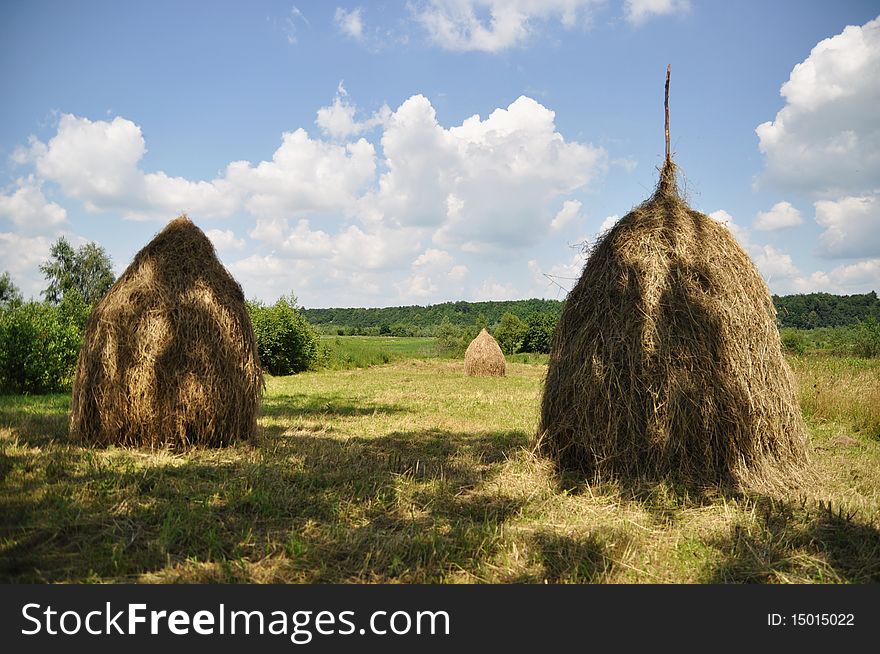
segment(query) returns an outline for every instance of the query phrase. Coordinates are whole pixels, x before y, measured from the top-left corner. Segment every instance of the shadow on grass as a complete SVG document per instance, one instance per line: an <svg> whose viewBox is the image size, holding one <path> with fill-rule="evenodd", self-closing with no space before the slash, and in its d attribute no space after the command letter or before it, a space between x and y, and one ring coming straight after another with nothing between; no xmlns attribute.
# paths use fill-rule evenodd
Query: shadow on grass
<svg viewBox="0 0 880 654"><path fill-rule="evenodd" d="M708 571L706 581L713 583L749 583L775 581L788 576L808 575L813 579L831 582L861 583L880 582L880 530L856 516L822 503L813 504L803 500L794 502L762 497L754 500L756 523L734 525L729 536L710 543L724 554L723 562Z"/></svg>
<svg viewBox="0 0 880 654"><path fill-rule="evenodd" d="M152 457L144 450L95 451L47 442L25 462L8 453L0 462L5 473L0 495L0 580L16 582L124 580L185 566L196 571L183 574L182 580L253 581L248 562L269 562L260 572L259 581L343 582L350 581L441 581L452 571L473 570L498 550L504 522L520 512L524 500L479 492L479 486L497 476L510 449L527 445L529 435L515 430L474 434L432 430L392 433L382 437L335 439L320 434L288 436L280 426L263 428L258 446L244 445L218 450L195 451L184 457ZM209 577L200 580L194 563L215 564ZM12 429L29 442L36 436L20 434L21 421Z"/></svg>
<svg viewBox="0 0 880 654"><path fill-rule="evenodd" d="M261 411L261 415L274 418L300 418L317 416L326 417L335 417L344 416L351 417L401 413L408 410L400 406L384 404L357 404L352 402L350 398L343 395L285 394L287 395L274 395L263 400Z"/></svg>
<svg viewBox="0 0 880 654"><path fill-rule="evenodd" d="M562 582L577 583L599 583L609 577L615 565L610 555L610 547L604 538L596 534L585 536L579 536L547 532L538 532L530 538L530 546L536 553L539 570L538 574L528 573L520 576L512 581L524 583L558 583Z"/></svg>
<svg viewBox="0 0 880 654"><path fill-rule="evenodd" d="M723 536L703 541L719 555L697 576L705 583L758 583L777 582L785 579L853 583L880 582L880 531L869 517L803 497L795 500L709 487L697 491L667 482L642 480L587 481L574 473L565 473L558 477L561 488L574 495L590 493L618 496L646 511L658 527L671 528L678 524L690 509L716 507L721 503L734 509L734 515L741 515Z"/></svg>

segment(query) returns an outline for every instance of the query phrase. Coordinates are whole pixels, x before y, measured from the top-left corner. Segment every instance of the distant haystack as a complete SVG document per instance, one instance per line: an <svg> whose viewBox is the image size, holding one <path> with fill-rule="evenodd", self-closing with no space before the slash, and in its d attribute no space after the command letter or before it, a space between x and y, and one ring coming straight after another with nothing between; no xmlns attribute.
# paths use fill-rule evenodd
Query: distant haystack
<svg viewBox="0 0 880 654"><path fill-rule="evenodd" d="M496 340L488 333L486 329L482 329L478 336L470 343L465 354L465 372L470 376L499 377L505 376L506 370L506 360Z"/></svg>
<svg viewBox="0 0 880 654"><path fill-rule="evenodd" d="M73 387L70 430L72 439L98 445L118 444L181 448L193 445L219 446L253 436L263 383L253 331L240 286L218 260L209 238L184 215L171 222L136 255L132 263L93 310L86 328Z"/></svg>

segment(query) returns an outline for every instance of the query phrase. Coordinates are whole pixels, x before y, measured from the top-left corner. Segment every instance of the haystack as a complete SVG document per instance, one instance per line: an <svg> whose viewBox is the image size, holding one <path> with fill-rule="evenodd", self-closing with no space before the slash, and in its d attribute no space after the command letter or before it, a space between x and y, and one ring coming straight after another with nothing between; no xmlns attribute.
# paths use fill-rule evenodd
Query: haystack
<svg viewBox="0 0 880 654"><path fill-rule="evenodd" d="M506 368L506 361L502 351L496 340L488 333L486 329L482 329L478 335L469 345L465 354L465 369L468 376L501 377L505 376Z"/></svg>
<svg viewBox="0 0 880 654"><path fill-rule="evenodd" d="M667 155L654 196L627 214L595 243L580 278L568 297L554 337L541 408L538 446L562 468L578 470L588 475L637 481L666 479L692 487L716 485L738 488L782 486L807 460L806 432L797 401L792 374L783 359L773 304L765 282L727 227L686 205L676 185L676 167L669 156L667 119Z"/></svg>
<svg viewBox="0 0 880 654"><path fill-rule="evenodd" d="M254 436L259 402L263 385L253 329L245 305L242 289L218 260L209 238L184 215L171 222L136 255L132 263L96 306L87 323L73 386L70 428L71 439L98 445L114 444L181 448L193 445L218 446Z"/></svg>

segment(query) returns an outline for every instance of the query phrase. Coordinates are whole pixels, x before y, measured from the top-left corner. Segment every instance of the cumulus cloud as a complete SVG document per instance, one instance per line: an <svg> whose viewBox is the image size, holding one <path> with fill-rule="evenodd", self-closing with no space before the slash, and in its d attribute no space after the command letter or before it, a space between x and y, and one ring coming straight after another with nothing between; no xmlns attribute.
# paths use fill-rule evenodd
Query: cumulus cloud
<svg viewBox="0 0 880 654"><path fill-rule="evenodd" d="M501 283L491 278L484 280L481 285L473 289L471 293L473 301L498 301L518 299L522 296L511 283Z"/></svg>
<svg viewBox="0 0 880 654"><path fill-rule="evenodd" d="M45 144L32 138L28 157L35 165L37 175L42 179L58 184L63 194L82 201L86 209L91 212L115 210L130 218L158 217L165 218L186 211L205 216L228 216L237 204L233 191L223 180L194 182L180 177L171 177L163 172L145 174L138 166L146 150L141 128L131 121L118 116L111 121L95 121L64 113L60 118L56 134Z"/></svg>
<svg viewBox="0 0 880 654"><path fill-rule="evenodd" d="M816 222L825 229L819 239L819 252L820 256L844 258L880 256L880 198L875 194L865 196L849 196L836 200L823 200L815 203Z"/></svg>
<svg viewBox="0 0 880 654"><path fill-rule="evenodd" d="M875 190L880 174L880 93L880 16L862 26L848 26L840 34L824 40L815 46L806 60L796 65L780 91L786 102L773 121L763 123L756 128L760 149L765 157L765 168L757 183L821 195L849 194Z"/></svg>
<svg viewBox="0 0 880 654"><path fill-rule="evenodd" d="M578 217L578 214L582 206L582 202L575 200L566 200L560 210L552 220L550 226L552 231L559 231Z"/></svg>
<svg viewBox="0 0 880 654"><path fill-rule="evenodd" d="M771 245L765 245L761 246L753 246L750 253L755 264L758 269L762 274L768 284L778 279L791 279L799 276L799 271L789 254L783 252Z"/></svg>
<svg viewBox="0 0 880 654"><path fill-rule="evenodd" d="M496 109L484 120L475 115L467 119L459 126L446 129L437 122L435 111L428 99L419 95L406 100L389 118L382 139L387 171L379 178L379 188L369 203L374 214L391 224L436 228L433 241L440 247L458 247L471 252L483 252L488 249L530 245L549 231L552 220L549 204L553 199L586 185L605 169L607 156L604 149L565 140L555 129L555 113L523 95L505 109Z"/></svg>
<svg viewBox="0 0 880 654"><path fill-rule="evenodd" d="M606 217L603 221L597 233L601 234L607 231L613 227L617 223L619 219L618 215L614 214Z"/></svg>
<svg viewBox="0 0 880 654"><path fill-rule="evenodd" d="M283 134L282 143L273 155L271 161L263 161L256 165L246 161L237 161L229 164L226 171L226 181L246 198L245 206L253 215L269 217L283 217L317 211L352 211L361 190L374 179L376 164L374 146L364 139L341 145L310 138L304 129L300 128L295 131Z"/></svg>
<svg viewBox="0 0 880 654"><path fill-rule="evenodd" d="M445 49L456 51L480 51L494 53L525 43L541 24L552 21L559 22L564 28L570 28L588 19L591 7L600 3L596 0L430 0L410 6L414 17L435 44Z"/></svg>
<svg viewBox="0 0 880 654"><path fill-rule="evenodd" d="M45 284L38 271L39 265L48 258L51 245L53 239L45 236L31 236L9 232L0 232L0 271L8 271L13 281L21 290L25 297L39 297L41 291L45 288Z"/></svg>
<svg viewBox="0 0 880 654"><path fill-rule="evenodd" d="M788 202L783 201L775 204L768 212L760 212L757 214L753 225L755 229L763 231L771 231L798 226L802 224L803 220L799 211Z"/></svg>
<svg viewBox="0 0 880 654"><path fill-rule="evenodd" d="M13 157L15 165L30 166L33 172L0 195L0 219L8 220L19 232L47 235L65 224L67 216L62 199L80 201L87 211L128 218L166 220L184 210L197 219L232 217L247 213L255 219L249 229L217 228L206 230L218 250L241 257L234 263L245 284L265 297L306 286L304 280L291 285L290 269L307 280L320 278L335 298L356 297L358 284L364 293L385 291L405 276L400 292L432 299L468 296L462 283L473 280L468 292L497 297L511 294L513 286L486 279L456 257L472 254L509 256L512 250L530 248L553 231L567 227L583 215L581 201L566 199L604 173L608 157L604 149L565 139L556 129L554 111L524 96L484 117L476 115L450 127L440 125L432 104L420 94L407 99L394 112L386 108L383 115L361 116L340 82L334 106L319 114L320 136L310 136L303 128L284 133L270 159L231 162L212 180L192 180L142 168L147 147L141 127L123 116L99 121L63 113L54 134L45 143L34 138ZM381 128L381 150L359 135L372 121Z"/></svg>
<svg viewBox="0 0 880 654"><path fill-rule="evenodd" d="M690 0L626 0L624 4L624 16L628 22L635 26L640 26L653 17L685 13L690 10Z"/></svg>
<svg viewBox="0 0 880 654"><path fill-rule="evenodd" d="M45 233L50 231L54 232L67 222L67 211L57 203L48 201L39 185L31 178L22 178L16 181L17 189L8 195L0 193L0 219L6 219L12 222L20 232L31 234Z"/></svg>
<svg viewBox="0 0 880 654"><path fill-rule="evenodd" d="M334 16L334 21L341 32L346 35L356 40L363 40L364 36L364 27L362 17L363 10L359 7L349 11L341 7L337 7Z"/></svg>
<svg viewBox="0 0 880 654"><path fill-rule="evenodd" d="M355 118L357 107L348 100L348 94L341 80L337 88L337 92L332 105L321 107L317 113L316 123L325 134L335 139L344 139L367 131L375 127L383 125L388 119L391 112L388 106L384 105L370 117L364 120L359 121Z"/></svg>
<svg viewBox="0 0 880 654"><path fill-rule="evenodd" d="M232 230L210 229L204 232L212 242L215 248L219 251L241 250L245 244L244 240L236 237Z"/></svg>

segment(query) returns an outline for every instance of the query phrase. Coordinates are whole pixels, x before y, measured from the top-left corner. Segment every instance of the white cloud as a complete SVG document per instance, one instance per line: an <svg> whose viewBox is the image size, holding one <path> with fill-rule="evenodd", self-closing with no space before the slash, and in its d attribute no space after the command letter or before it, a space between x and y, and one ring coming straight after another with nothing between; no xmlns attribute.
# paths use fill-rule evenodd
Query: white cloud
<svg viewBox="0 0 880 654"><path fill-rule="evenodd" d="M298 41L298 24L303 23L308 27L310 26L309 22L301 11L294 4L284 22L284 28L287 38L288 43L292 45L296 44Z"/></svg>
<svg viewBox="0 0 880 654"><path fill-rule="evenodd" d="M566 200L560 210L551 222L550 226L552 231L558 231L577 218L582 205L581 201L573 200Z"/></svg>
<svg viewBox="0 0 880 654"><path fill-rule="evenodd" d="M222 251L239 250L243 248L245 243L243 239L237 238L232 230L209 229L205 231L206 236L211 240L215 248Z"/></svg>
<svg viewBox="0 0 880 654"><path fill-rule="evenodd" d="M65 209L56 203L47 200L40 187L32 178L22 179L17 180L17 189L9 195L0 194L0 219L8 219L22 232L30 234L45 233L49 231L55 231L67 222L67 213Z"/></svg>
<svg viewBox="0 0 880 654"><path fill-rule="evenodd" d="M750 253L756 266L768 283L781 279L791 279L799 276L799 270L795 265L790 255L779 250L771 245L755 246Z"/></svg>
<svg viewBox="0 0 880 654"><path fill-rule="evenodd" d="M638 165L638 161L631 157L623 157L611 160L610 164L613 166L617 166L624 169L626 173L630 173L634 171Z"/></svg>
<svg viewBox="0 0 880 654"><path fill-rule="evenodd" d="M601 234L611 229L619 220L619 216L615 214L609 216L605 218L600 226L598 233Z"/></svg>
<svg viewBox="0 0 880 654"><path fill-rule="evenodd" d="M416 258L412 265L416 268L450 268L453 262L453 258L448 252L434 248L430 248Z"/></svg>
<svg viewBox="0 0 880 654"><path fill-rule="evenodd" d="M815 203L816 222L825 229L819 239L819 254L828 257L861 257L880 256L880 196L876 195L842 197L837 200L823 200Z"/></svg>
<svg viewBox="0 0 880 654"><path fill-rule="evenodd" d="M752 246L750 239L749 231L736 223L732 215L723 209L708 213L709 217L726 226L734 236L742 247L749 251Z"/></svg>
<svg viewBox="0 0 880 654"><path fill-rule="evenodd" d="M38 270L39 265L48 258L52 240L45 236L28 236L17 233L0 232L0 273L8 271L13 281L20 289L25 297L39 297L41 292L46 287L41 275Z"/></svg>
<svg viewBox="0 0 880 654"><path fill-rule="evenodd" d="M522 44L528 40L542 22L557 21L565 28L570 28L588 19L590 7L600 3L595 0L429 0L411 7L414 19L425 29L430 39L437 45L445 49L456 51L480 51L494 53Z"/></svg>
<svg viewBox="0 0 880 654"><path fill-rule="evenodd" d="M64 194L84 201L88 209L94 211L100 208L116 208L134 192L140 192L143 181L136 166L145 153L145 144L140 128L130 121L118 116L111 121L94 121L69 114L62 114L56 135L50 140L36 160L36 168L41 177L59 183Z"/></svg>
<svg viewBox="0 0 880 654"><path fill-rule="evenodd" d="M237 203L234 192L224 180L194 182L178 177L170 177L163 172L144 174L138 165L146 150L141 128L127 119L118 116L111 121L94 121L69 114L62 114L55 136L46 144L32 139L30 146L31 157L40 178L57 183L65 195L82 201L88 212L118 211L128 218L164 218L184 212L189 212L203 216L226 216L233 211Z"/></svg>
<svg viewBox="0 0 880 654"><path fill-rule="evenodd" d="M362 17L363 10L359 7L349 11L341 7L337 7L335 11L334 18L335 23L342 33L356 40L362 40L364 36L364 29Z"/></svg>
<svg viewBox="0 0 880 654"><path fill-rule="evenodd" d="M690 0L626 0L624 6L624 14L627 21L633 25L638 26L643 24L652 17L686 13L690 10Z"/></svg>
<svg viewBox="0 0 880 654"><path fill-rule="evenodd" d="M788 202L778 202L768 212L760 212L757 214L753 225L755 229L763 231L771 231L798 226L802 224L803 220L799 211Z"/></svg>
<svg viewBox="0 0 880 654"><path fill-rule="evenodd" d="M325 134L335 139L345 139L384 124L388 119L391 113L390 108L385 104L368 119L360 121L354 119L358 108L347 99L348 94L341 80L337 88L337 92L332 105L321 107L317 113L316 123Z"/></svg>
<svg viewBox="0 0 880 654"><path fill-rule="evenodd" d="M848 265L842 265L832 270L829 274L830 279L840 292L849 292L854 293L880 289L880 258L875 258Z"/></svg>
<svg viewBox="0 0 880 654"><path fill-rule="evenodd" d="M332 256L335 251L331 235L321 230L311 231L309 220L301 218L297 223L295 228L291 230L287 219L258 219L254 228L249 234L252 239L263 242L271 247L280 249L284 253L303 259L326 258Z"/></svg>
<svg viewBox="0 0 880 654"><path fill-rule="evenodd" d="M447 276L451 281L456 282L461 282L468 275L469 271L468 267L464 265L456 265L451 268L447 274Z"/></svg>
<svg viewBox="0 0 880 654"><path fill-rule="evenodd" d="M233 187L247 196L245 207L256 216L277 218L317 211L352 211L360 193L374 178L376 164L374 146L364 139L343 146L313 139L301 128L283 135L282 144L274 153L271 161L263 161L255 166L246 161L231 162L227 168L226 178Z"/></svg>
<svg viewBox="0 0 880 654"><path fill-rule="evenodd" d="M506 284L498 282L491 278L483 281L480 286L472 290L472 297L473 301L497 301L517 299L521 299L521 295L511 283Z"/></svg>
<svg viewBox="0 0 880 654"><path fill-rule="evenodd" d="M765 155L765 168L758 182L815 194L849 194L875 190L880 173L880 79L880 17L860 26L848 26L840 34L822 41L813 48L808 58L794 67L788 80L780 89L786 103L772 122L765 122L756 128L761 152Z"/></svg>
<svg viewBox="0 0 880 654"><path fill-rule="evenodd" d="M496 109L483 121L478 115L467 119L460 126L446 129L439 125L432 104L422 96L412 96L391 115L382 138L387 170L380 178L378 191L370 200L371 209L387 223L435 228L434 241L440 247L458 247L471 252L484 252L489 249L530 245L549 231L552 215L549 211L553 199L584 186L604 170L607 156L603 149L565 140L555 129L555 114L530 98L520 97L506 109Z"/></svg>

